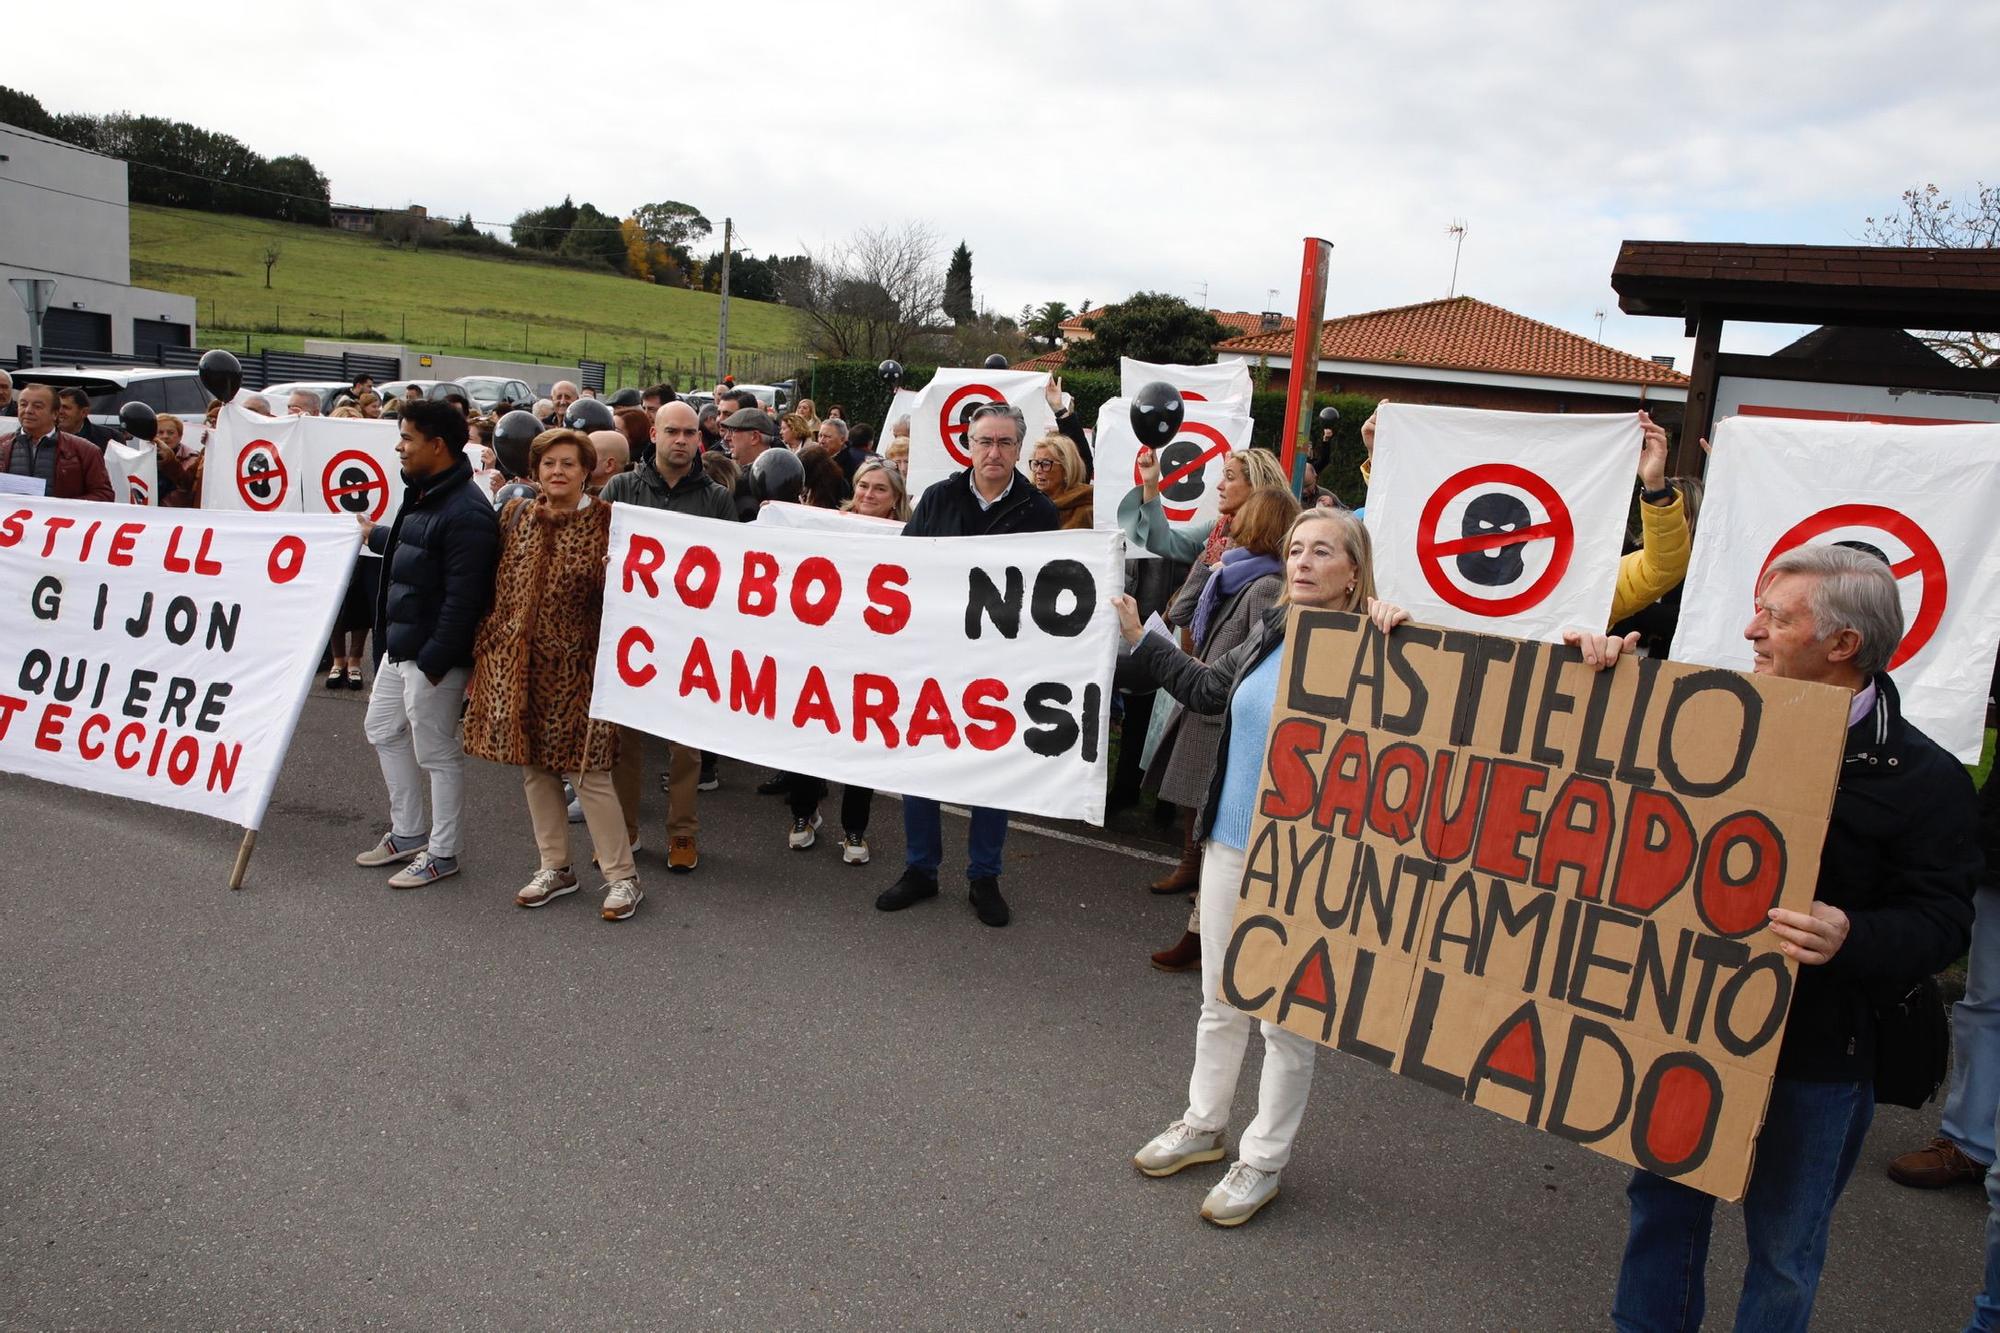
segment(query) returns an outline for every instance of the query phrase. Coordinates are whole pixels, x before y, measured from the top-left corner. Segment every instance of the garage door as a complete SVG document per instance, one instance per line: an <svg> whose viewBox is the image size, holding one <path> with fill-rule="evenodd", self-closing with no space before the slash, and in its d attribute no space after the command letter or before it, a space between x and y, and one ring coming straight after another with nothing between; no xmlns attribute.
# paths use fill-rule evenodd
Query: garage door
<svg viewBox="0 0 2000 1333"><path fill-rule="evenodd" d="M133 324L134 355L144 358L154 358L160 347L186 348L191 346L191 330L187 324L169 321L134 318Z"/></svg>
<svg viewBox="0 0 2000 1333"><path fill-rule="evenodd" d="M51 308L44 317L42 341L45 348L88 352L111 353L111 319L107 314L66 308Z"/></svg>

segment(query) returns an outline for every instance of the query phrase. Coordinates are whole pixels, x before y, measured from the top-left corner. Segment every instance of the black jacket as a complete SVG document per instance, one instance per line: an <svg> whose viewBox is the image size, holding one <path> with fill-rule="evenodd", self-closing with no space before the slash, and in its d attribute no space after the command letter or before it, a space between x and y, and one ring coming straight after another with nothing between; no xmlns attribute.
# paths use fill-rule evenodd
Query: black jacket
<svg viewBox="0 0 2000 1333"><path fill-rule="evenodd" d="M731 493L711 479L696 459L689 472L671 486L649 462L613 476L603 488L600 499L608 503L625 503L703 517L734 521L739 517Z"/></svg>
<svg viewBox="0 0 2000 1333"><path fill-rule="evenodd" d="M1056 430L1071 441L1078 451L1085 470L1086 479L1094 478L1094 459L1091 445L1078 414L1073 411L1056 417Z"/></svg>
<svg viewBox="0 0 2000 1333"><path fill-rule="evenodd" d="M1226 775L1230 730L1229 704L1238 682L1284 645L1289 608L1282 605L1273 607L1249 632L1244 641L1209 664L1188 655L1158 636L1149 633L1135 646L1120 682L1139 688L1146 682L1164 689L1192 713L1222 716L1222 727L1208 790L1197 815L1194 837L1197 842L1207 838Z"/></svg>
<svg viewBox="0 0 2000 1333"><path fill-rule="evenodd" d="M1061 524L1055 505L1016 470L1010 490L989 508L982 510L972 489L970 468L926 488L903 531L906 536L973 536L1023 532L1056 531Z"/></svg>
<svg viewBox="0 0 2000 1333"><path fill-rule="evenodd" d="M1834 958L1822 966L1801 966L1776 1070L1780 1076L1811 1081L1870 1081L1875 1073L1875 1011L1958 958L1969 944L1974 892L1982 876L1978 802L1968 774L1958 761L1903 718L1896 688L1886 674L1876 675L1877 701L1869 714L1849 729L1815 896L1849 915L1849 934Z"/></svg>
<svg viewBox="0 0 2000 1333"><path fill-rule="evenodd" d="M377 596L375 628L379 650L395 661L414 661L427 676L440 676L452 668L472 665L474 632L491 604L499 544L499 524L491 501L472 481L471 463L462 454L451 467L437 476L413 482L405 473L406 491L391 527L377 526L370 532L369 547L385 558Z"/></svg>

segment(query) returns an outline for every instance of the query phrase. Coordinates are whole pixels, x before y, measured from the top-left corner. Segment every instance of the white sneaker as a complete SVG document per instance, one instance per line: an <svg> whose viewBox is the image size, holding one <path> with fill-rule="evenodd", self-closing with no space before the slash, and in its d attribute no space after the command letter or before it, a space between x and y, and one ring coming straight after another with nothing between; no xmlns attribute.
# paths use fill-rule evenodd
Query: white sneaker
<svg viewBox="0 0 2000 1333"><path fill-rule="evenodd" d="M629 918L643 899L643 892L635 879L621 879L608 885L601 911L602 918L610 922Z"/></svg>
<svg viewBox="0 0 2000 1333"><path fill-rule="evenodd" d="M555 899L577 891L578 881L570 869L566 867L561 869L540 869L516 895L516 905L526 908L536 908L547 904Z"/></svg>
<svg viewBox="0 0 2000 1333"><path fill-rule="evenodd" d="M567 822L572 825L583 823L585 818L580 802L580 798L575 794L573 788L565 781L564 790L567 806Z"/></svg>
<svg viewBox="0 0 2000 1333"><path fill-rule="evenodd" d="M810 818L795 816L788 838L789 849L801 851L808 850L816 844L816 832L823 824L822 816L816 811Z"/></svg>
<svg viewBox="0 0 2000 1333"><path fill-rule="evenodd" d="M1187 1167L1220 1160L1225 1154L1222 1130L1204 1131L1193 1128L1183 1120L1177 1120L1143 1147L1134 1157L1134 1164L1142 1173L1155 1178L1170 1176Z"/></svg>
<svg viewBox="0 0 2000 1333"><path fill-rule="evenodd" d="M1278 1193L1281 1172L1263 1171L1238 1159L1220 1183L1209 1192L1200 1208L1200 1217L1223 1228L1239 1226L1249 1220Z"/></svg>
<svg viewBox="0 0 2000 1333"><path fill-rule="evenodd" d="M870 851L864 834L849 831L843 836L842 859L844 864L853 865L864 865L870 861Z"/></svg>

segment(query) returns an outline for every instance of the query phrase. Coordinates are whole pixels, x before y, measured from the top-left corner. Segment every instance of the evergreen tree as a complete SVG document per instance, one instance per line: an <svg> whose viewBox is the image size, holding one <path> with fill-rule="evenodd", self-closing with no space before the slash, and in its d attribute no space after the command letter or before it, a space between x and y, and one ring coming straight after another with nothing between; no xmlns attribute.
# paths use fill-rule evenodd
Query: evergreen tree
<svg viewBox="0 0 2000 1333"><path fill-rule="evenodd" d="M975 312L972 283L972 253L962 240L953 253L946 272L942 309L955 323L963 323L972 319Z"/></svg>

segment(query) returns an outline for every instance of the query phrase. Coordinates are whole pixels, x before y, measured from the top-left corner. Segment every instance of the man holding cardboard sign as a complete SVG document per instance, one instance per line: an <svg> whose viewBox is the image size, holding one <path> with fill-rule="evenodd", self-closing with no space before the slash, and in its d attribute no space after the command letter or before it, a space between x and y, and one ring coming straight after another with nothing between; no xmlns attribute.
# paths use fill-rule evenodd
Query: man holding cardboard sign
<svg viewBox="0 0 2000 1333"><path fill-rule="evenodd" d="M1842 547L1809 544L1773 560L1761 584L1754 617L1744 632L1753 645L1757 675L1835 685L1852 693L1839 779L1810 912L1772 908L1769 927L1786 956L1801 965L1744 1201L1750 1258L1735 1318L1738 1330L1803 1330L1809 1321L1826 1250L1831 1212L1855 1164L1876 1100L1878 1012L1966 948L1981 857L1972 837L1977 822L1973 789L1963 767L1903 718L1886 665L1904 630L1894 574L1875 556ZM1696 1329L1704 1317L1703 1279L1714 1199L1680 1182L1640 1169L1628 1187L1630 1229L1612 1314L1620 1330Z"/></svg>

